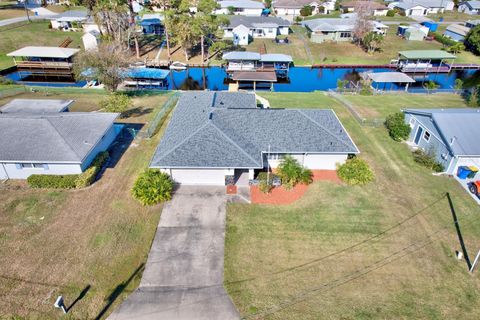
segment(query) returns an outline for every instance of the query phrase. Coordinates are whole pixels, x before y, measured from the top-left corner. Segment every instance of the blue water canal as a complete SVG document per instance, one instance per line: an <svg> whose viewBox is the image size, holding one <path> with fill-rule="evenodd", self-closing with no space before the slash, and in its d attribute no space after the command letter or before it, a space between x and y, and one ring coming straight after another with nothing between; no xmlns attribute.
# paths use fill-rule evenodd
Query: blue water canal
<svg viewBox="0 0 480 320"><path fill-rule="evenodd" d="M309 92L319 90L327 90L337 88L337 80L345 80L356 82L360 80L360 74L364 72L386 72L394 70L381 68L370 69L358 68L321 68L299 67L290 67L289 80L273 84L273 91L284 92ZM228 90L228 85L226 81L227 74L224 68L218 67L211 67L207 68L190 68L186 70L178 71L171 71L166 80L166 87L162 89L173 90L179 89L186 90L201 90L205 89L214 90ZM471 81L478 82L475 80L480 78L480 71L464 70L462 71L453 71L449 73L435 73L412 76L417 82L410 85L409 91L422 90L425 81L433 81L439 85L439 89L453 89L456 79L461 79L465 82ZM18 72L14 72L6 75L6 77L18 82L29 85L54 86L59 87L72 86L81 87L85 85L86 81L80 81L75 83L30 81ZM401 90L405 87L392 84L380 84L372 83L373 87L380 89L393 90ZM272 86L265 84L263 90L270 90ZM154 69L145 69L145 72L151 73ZM258 90L263 86L257 86ZM247 86L246 89L252 88Z"/></svg>

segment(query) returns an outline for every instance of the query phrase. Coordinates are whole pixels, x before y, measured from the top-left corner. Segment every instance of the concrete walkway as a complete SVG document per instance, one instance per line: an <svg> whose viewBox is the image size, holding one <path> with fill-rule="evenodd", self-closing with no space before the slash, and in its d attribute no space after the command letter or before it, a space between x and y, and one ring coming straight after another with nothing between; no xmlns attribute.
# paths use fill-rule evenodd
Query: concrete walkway
<svg viewBox="0 0 480 320"><path fill-rule="evenodd" d="M111 320L137 319L216 320L241 319L223 286L224 250L226 203L225 188L207 187L180 187L175 193L173 200L165 204L139 288L125 300L115 312L110 315Z"/></svg>

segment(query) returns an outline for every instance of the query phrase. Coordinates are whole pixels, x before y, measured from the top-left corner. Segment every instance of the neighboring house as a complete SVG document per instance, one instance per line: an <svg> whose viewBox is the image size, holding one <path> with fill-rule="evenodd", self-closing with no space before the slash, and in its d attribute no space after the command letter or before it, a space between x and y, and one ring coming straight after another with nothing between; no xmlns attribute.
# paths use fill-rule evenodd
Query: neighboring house
<svg viewBox="0 0 480 320"><path fill-rule="evenodd" d="M465 39L470 30L471 29L463 25L457 24L452 24L447 27L445 33L444 31L444 36L446 36L458 42L463 42Z"/></svg>
<svg viewBox="0 0 480 320"><path fill-rule="evenodd" d="M371 15L376 16L386 16L386 15L388 11L388 7L380 3L371 1L350 1L348 2L342 2L340 5L341 10L345 13L348 13L355 12L356 9L362 6L366 6L368 5L371 10L372 10Z"/></svg>
<svg viewBox="0 0 480 320"><path fill-rule="evenodd" d="M94 30L89 31L91 32L87 32L82 36L82 40L84 47L85 50L97 50L99 45L101 41L101 36L99 32Z"/></svg>
<svg viewBox="0 0 480 320"><path fill-rule="evenodd" d="M327 41L351 41L353 38L353 33L356 22L356 18L319 18L321 19L316 19L304 21L302 24L306 27L310 34L310 38L312 42L321 43ZM372 21L372 31L376 33L384 35L389 27L377 21Z"/></svg>
<svg viewBox="0 0 480 320"><path fill-rule="evenodd" d="M145 34L151 34L162 35L164 32L164 28L161 22L161 18L160 14L144 14L140 22L140 26L142 27L142 32Z"/></svg>
<svg viewBox="0 0 480 320"><path fill-rule="evenodd" d="M265 8L262 2L249 0L226 0L224 1L218 1L219 6L220 8L215 10L215 14L225 14L227 15L231 13L229 9L232 9L232 14L237 15L258 16L262 15L262 13Z"/></svg>
<svg viewBox="0 0 480 320"><path fill-rule="evenodd" d="M117 134L114 122L119 115L115 113L106 113L48 112L41 114L16 112L18 113L4 113L0 114L0 170L0 179L25 179L34 174L51 174L55 175L72 174L78 174L86 170L98 153L107 149L115 139Z"/></svg>
<svg viewBox="0 0 480 320"><path fill-rule="evenodd" d="M329 3L333 1L323 2L312 0L276 0L272 2L272 7L277 16L300 16L300 12L303 7L308 6L312 7L312 14L323 13L328 13L334 10L334 1L333 4L333 8ZM323 6L323 12L320 12L320 7Z"/></svg>
<svg viewBox="0 0 480 320"><path fill-rule="evenodd" d="M480 12L480 1L467 1L465 2L461 2L458 7L458 11L464 13L474 15L478 15Z"/></svg>
<svg viewBox="0 0 480 320"><path fill-rule="evenodd" d="M472 28L476 27L476 26L480 25L480 20L469 20L465 22L465 26L471 29Z"/></svg>
<svg viewBox="0 0 480 320"><path fill-rule="evenodd" d="M224 185L243 174L248 175L249 180L254 179L256 173L277 168L284 155L291 155L307 168L323 170L335 170L337 165L345 162L349 155L359 153L358 149L335 114L332 110L310 109L267 109L257 108L255 95L246 93L192 91L184 93L180 98L151 162L150 167L157 168L169 174L175 182L190 185Z"/></svg>
<svg viewBox="0 0 480 320"><path fill-rule="evenodd" d="M88 17L87 11L81 10L72 10L61 13L53 19L52 18L51 23L52 29L56 29L60 30L71 31L69 30L75 31L82 28L82 23L86 21Z"/></svg>
<svg viewBox="0 0 480 320"><path fill-rule="evenodd" d="M480 112L475 109L404 109L406 123L412 128L408 142L413 145L433 154L438 162L444 166L445 171L449 174L456 174L458 166L473 166L480 167L480 145L477 140L480 134Z"/></svg>
<svg viewBox="0 0 480 320"><path fill-rule="evenodd" d="M392 6L397 9L401 12L406 16L424 16L430 14L442 13L446 11L452 11L454 8L454 2L447 0L406 0L393 4Z"/></svg>
<svg viewBox="0 0 480 320"><path fill-rule="evenodd" d="M224 28L224 38L232 38L235 45L248 45L252 39L261 38L267 38L274 39L279 35L288 35L291 23L284 19L278 17L252 16L231 16L229 25Z"/></svg>
<svg viewBox="0 0 480 320"><path fill-rule="evenodd" d="M13 99L8 103L0 107L0 113L19 113L38 114L51 113L68 112L70 106L75 101L71 100L66 100L44 99Z"/></svg>

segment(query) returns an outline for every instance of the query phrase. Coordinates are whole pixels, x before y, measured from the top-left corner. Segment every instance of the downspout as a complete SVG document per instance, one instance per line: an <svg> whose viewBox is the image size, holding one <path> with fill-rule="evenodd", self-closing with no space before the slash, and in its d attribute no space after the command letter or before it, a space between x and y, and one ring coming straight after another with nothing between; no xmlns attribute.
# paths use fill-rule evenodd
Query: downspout
<svg viewBox="0 0 480 320"><path fill-rule="evenodd" d="M10 179L7 171L5 167L5 165L3 162L2 165L3 170L5 173L7 177L6 181L7 180L9 180Z"/></svg>

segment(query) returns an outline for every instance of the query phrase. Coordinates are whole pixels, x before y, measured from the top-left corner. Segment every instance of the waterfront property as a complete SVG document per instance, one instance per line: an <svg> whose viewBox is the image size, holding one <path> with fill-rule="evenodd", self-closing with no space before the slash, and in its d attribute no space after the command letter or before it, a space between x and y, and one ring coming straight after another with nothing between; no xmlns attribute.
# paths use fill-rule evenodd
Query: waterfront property
<svg viewBox="0 0 480 320"><path fill-rule="evenodd" d="M399 10L403 15L408 16L424 16L429 14L433 14L442 13L446 11L452 11L454 8L454 2L447 0L404 0L397 3L396 1L393 5L393 8Z"/></svg>
<svg viewBox="0 0 480 320"><path fill-rule="evenodd" d="M222 1L218 1L219 9L216 9L215 12L217 14L223 14L227 15L230 14L237 15L256 16L260 16L265 8L262 2L249 0L235 0L237 1L229 0Z"/></svg>
<svg viewBox="0 0 480 320"><path fill-rule="evenodd" d="M291 23L284 19L278 17L254 16L243 16L238 15L230 17L229 25L224 27L224 38L232 38L235 45L248 45L253 40L257 38L261 38L276 39L278 35L288 35Z"/></svg>
<svg viewBox="0 0 480 320"><path fill-rule="evenodd" d="M309 31L311 42L320 43L327 41L353 41L353 33L356 22L356 18L320 18L302 22L302 25ZM389 27L377 21L372 21L372 32L384 35Z"/></svg>
<svg viewBox="0 0 480 320"><path fill-rule="evenodd" d="M123 83L127 88L144 89L162 89L167 88L168 84L167 78L171 71L168 70L152 68L139 67L135 68L131 68L124 72L126 77Z"/></svg>
<svg viewBox="0 0 480 320"><path fill-rule="evenodd" d="M310 6L312 9L312 14L322 13L323 14L327 14L335 10L335 0L326 1L304 0L274 0L272 4L273 9L277 16L300 16L300 10L306 6Z"/></svg>
<svg viewBox="0 0 480 320"><path fill-rule="evenodd" d="M35 78L36 77L66 79L73 79L73 57L81 50L77 49L58 47L28 46L6 54L8 56L13 57L14 62L18 72L23 74L23 79L26 76Z"/></svg>
<svg viewBox="0 0 480 320"><path fill-rule="evenodd" d="M426 152L432 154L438 162L442 164L446 173L455 175L459 166L473 166L480 167L480 148L477 142L480 134L480 111L473 109L404 109L406 123L408 123L412 129L408 139L408 143L415 147L421 148Z"/></svg>
<svg viewBox="0 0 480 320"><path fill-rule="evenodd" d="M161 18L160 14L144 14L141 19L140 24L141 27L144 34L151 34L162 35L164 31L164 28L161 22Z"/></svg>
<svg viewBox="0 0 480 320"><path fill-rule="evenodd" d="M445 33L444 31L444 36L446 36L458 42L462 42L466 39L465 38L471 29L463 25L457 24L452 24L447 27Z"/></svg>
<svg viewBox="0 0 480 320"><path fill-rule="evenodd" d="M464 13L466 13L472 15L478 15L480 12L480 1L464 1L466 2L461 2L458 7L458 11Z"/></svg>
<svg viewBox="0 0 480 320"><path fill-rule="evenodd" d="M158 168L167 173L178 183L190 185L226 185L241 176L254 179L256 173L276 168L285 155L291 155L307 168L325 170L335 170L337 164L343 164L349 155L360 153L333 110L311 109L269 109L257 108L255 95L246 93L216 92L205 92L195 91L184 93L179 100L169 124L149 167Z"/></svg>
<svg viewBox="0 0 480 320"><path fill-rule="evenodd" d="M0 180L7 179L25 179L34 174L51 174L55 175L78 174L86 170L98 153L106 150L114 140L117 134L114 123L119 114L111 113L50 112L41 114L35 113L20 113L4 113L0 114L0 158Z"/></svg>
<svg viewBox="0 0 480 320"><path fill-rule="evenodd" d="M399 86L404 86L406 92L408 89L409 85L416 82L413 78L401 72L380 72L376 73L367 73L367 78L372 81L372 87L378 90L386 90L388 84L390 89L398 89Z"/></svg>

